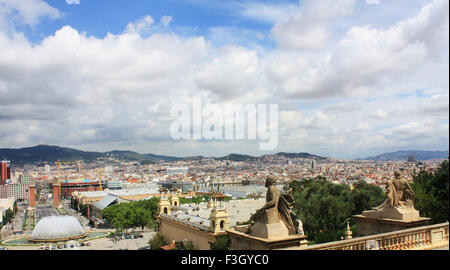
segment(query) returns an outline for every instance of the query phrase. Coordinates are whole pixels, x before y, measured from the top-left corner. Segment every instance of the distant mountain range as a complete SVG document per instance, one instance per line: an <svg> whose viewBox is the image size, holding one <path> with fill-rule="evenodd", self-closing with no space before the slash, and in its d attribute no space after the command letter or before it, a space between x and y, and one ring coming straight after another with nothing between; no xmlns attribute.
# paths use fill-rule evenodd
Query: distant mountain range
<svg viewBox="0 0 450 270"><path fill-rule="evenodd" d="M9 160L13 163L22 163L45 162L54 162L58 160L65 161L85 160L88 161L93 160L104 155L103 153L82 151L74 149L56 146L40 145L37 146L18 149L14 149L4 148L0 149L0 159L5 159Z"/></svg>
<svg viewBox="0 0 450 270"><path fill-rule="evenodd" d="M409 150L405 151L398 151L389 153L385 153L375 156L365 158L361 158L357 160L367 160L384 161L407 160L410 155L413 155L416 161L435 159L448 158L449 156L449 151L424 151L412 150Z"/></svg>
<svg viewBox="0 0 450 270"><path fill-rule="evenodd" d="M118 157L120 159L132 160L141 161L148 161L152 162L163 161L172 161L181 160L184 158L177 157L160 155L150 154L140 154L136 152L130 151L121 151L116 150L104 153L109 155Z"/></svg>
<svg viewBox="0 0 450 270"><path fill-rule="evenodd" d="M327 158L303 152L297 153L292 153L280 152L274 155L281 156L288 158L310 158L314 159L323 160Z"/></svg>
<svg viewBox="0 0 450 270"><path fill-rule="evenodd" d="M131 151L121 151L117 150L106 152L90 152L69 148L56 146L42 145L37 145L39 146L15 149L4 148L0 149L0 159L6 159L17 164L41 162L56 162L57 160L66 161L70 161L83 160L89 162L101 157L114 157L120 160L137 161L147 163L154 163L160 161L166 161L179 160L183 158L148 154L142 154Z"/></svg>
<svg viewBox="0 0 450 270"><path fill-rule="evenodd" d="M0 159L10 160L14 164L23 164L44 162L69 161L83 160L89 162L101 157L112 157L126 161L138 161L144 164L155 163L163 161L194 160L199 160L203 158L209 158L202 156L179 157L151 154L142 154L132 151L123 151L115 150L107 152L95 152L85 151L69 148L56 146L42 145L37 146L17 149L4 148L0 148ZM388 153L384 153L379 155L365 158L360 158L356 160L372 160L379 161L406 160L412 154L417 161L444 158L448 158L450 151L425 151L409 150L407 151L400 151ZM208 157L218 160L243 161L253 161L259 158L275 158L279 157L292 158L306 158L320 160L324 160L327 158L303 152L297 153L278 152L280 153L266 155L259 157L232 153L222 157Z"/></svg>
<svg viewBox="0 0 450 270"><path fill-rule="evenodd" d="M0 148L0 159L5 159L9 160L14 164L23 164L45 162L70 161L83 160L89 162L101 157L113 157L120 160L137 161L144 163L154 163L162 161L193 160L199 160L206 157L202 156L180 157L150 154L142 154L132 151L123 151L115 150L107 152L90 152L69 148L56 146L42 145L37 145L39 146L16 149L4 148ZM327 158L305 153L289 153L281 152L276 154L263 156L263 157L276 156L280 156L292 158L309 158L322 160ZM231 154L221 157L212 157L218 160L243 161L249 161L257 159L259 157L231 153Z"/></svg>

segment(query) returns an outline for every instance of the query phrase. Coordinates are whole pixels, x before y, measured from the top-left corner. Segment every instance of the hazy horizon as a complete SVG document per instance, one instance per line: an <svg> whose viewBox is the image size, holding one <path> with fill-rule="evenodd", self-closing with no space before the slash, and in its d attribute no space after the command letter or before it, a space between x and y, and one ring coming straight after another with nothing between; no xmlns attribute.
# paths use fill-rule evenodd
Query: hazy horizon
<svg viewBox="0 0 450 270"><path fill-rule="evenodd" d="M414 149L400 150L389 152L385 152L372 155L368 156L363 156L352 158L345 158L337 156L323 155L319 155L315 153L300 151L301 152L284 151L269 153L261 155L253 155L246 153L236 153L232 152L221 155L211 156L206 156L201 154L188 156L178 156L168 155L163 153L143 152L139 152L138 150L124 149L111 149L104 151L98 151L90 149L80 149L75 147L71 147L56 145L41 144L39 145L28 146L16 148L9 148L12 149L18 149L29 148L43 145L48 146L60 147L65 148L69 148L89 152L96 152L105 153L115 151L132 151L143 155L147 154L151 154L161 156L168 156L182 158L198 156L202 156L208 158L214 158L223 157L232 154L248 155L256 157L261 157L265 155L277 154L281 152L290 153L306 153L327 158L329 157L332 158L344 159L353 160L365 158L378 156L379 155L398 152L403 151L407 152L414 151L422 151L441 152L450 151L448 150L420 150ZM6 148L0 148L1 150Z"/></svg>

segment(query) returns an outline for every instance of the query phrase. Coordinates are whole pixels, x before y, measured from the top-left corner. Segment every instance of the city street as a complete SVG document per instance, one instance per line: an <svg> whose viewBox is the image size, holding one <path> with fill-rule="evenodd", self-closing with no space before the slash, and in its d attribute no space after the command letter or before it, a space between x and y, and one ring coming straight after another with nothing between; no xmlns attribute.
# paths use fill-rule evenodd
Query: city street
<svg viewBox="0 0 450 270"><path fill-rule="evenodd" d="M143 238L131 239L125 239L114 242L112 238L102 238L88 241L90 244L90 246L81 246L72 248L69 246L65 248L61 249L56 248L55 250L137 250L142 247L148 246L149 239L150 241L157 232L143 232ZM7 250L41 250L41 246L7 246ZM100 231L108 231L106 230L97 230ZM51 246L50 242L47 246Z"/></svg>
<svg viewBox="0 0 450 270"><path fill-rule="evenodd" d="M60 204L63 208L63 211L68 214L75 217L85 229L90 228L89 225L89 220L85 217L81 215L82 214L78 212L71 208L70 204L70 200L62 200L61 199Z"/></svg>

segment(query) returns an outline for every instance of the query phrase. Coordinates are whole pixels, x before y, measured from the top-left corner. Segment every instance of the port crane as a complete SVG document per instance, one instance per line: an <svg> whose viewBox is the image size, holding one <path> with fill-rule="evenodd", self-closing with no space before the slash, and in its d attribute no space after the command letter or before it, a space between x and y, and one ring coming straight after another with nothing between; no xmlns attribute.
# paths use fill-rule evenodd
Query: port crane
<svg viewBox="0 0 450 270"><path fill-rule="evenodd" d="M82 168L82 163L80 161L70 162L62 162L59 160L56 162L53 163L58 165L58 187L59 185L58 192L58 196L61 197L61 177L60 173L61 169L60 170L61 164L69 164L78 163L78 167L80 171L80 163ZM83 176L84 174L84 167L83 169Z"/></svg>
<svg viewBox="0 0 450 270"><path fill-rule="evenodd" d="M96 173L98 173L100 177L99 176L100 191L104 190L102 188L102 176L104 172L105 171L96 171Z"/></svg>

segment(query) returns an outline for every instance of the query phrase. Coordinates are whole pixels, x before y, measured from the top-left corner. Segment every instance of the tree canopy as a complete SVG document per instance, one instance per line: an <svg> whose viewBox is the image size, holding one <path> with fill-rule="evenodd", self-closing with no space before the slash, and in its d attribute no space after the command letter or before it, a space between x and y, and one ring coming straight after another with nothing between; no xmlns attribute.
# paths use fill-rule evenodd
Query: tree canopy
<svg viewBox="0 0 450 270"><path fill-rule="evenodd" d="M346 225L352 215L359 214L363 211L380 204L385 198L383 191L379 187L368 184L362 181L355 184L352 191L349 186L342 184L334 184L327 181L322 178L316 178L290 182L287 188L292 188L292 193L295 199L293 211L296 218L301 220L303 224L303 228L311 243L320 243L339 240L345 235Z"/></svg>
<svg viewBox="0 0 450 270"><path fill-rule="evenodd" d="M10 222L10 221L13 217L15 213L14 212L14 211L8 208L9 209L6 209L4 218L3 219L3 225L4 225Z"/></svg>
<svg viewBox="0 0 450 270"><path fill-rule="evenodd" d="M109 220L114 228L118 231L122 231L127 229L140 227L142 229L147 226L155 224L154 215L157 211L158 198L154 197L148 200L135 201L135 202L123 203L112 205L102 210L102 214L103 218Z"/></svg>
<svg viewBox="0 0 450 270"><path fill-rule="evenodd" d="M159 233L157 233L149 242L149 243L151 250L160 250L162 245L163 246L164 246L168 244L168 242L165 238L164 236L163 236Z"/></svg>
<svg viewBox="0 0 450 270"><path fill-rule="evenodd" d="M449 220L449 161L445 160L435 172L422 171L414 175L414 181L411 185L416 195L415 196L414 204L416 209L420 211L421 216L430 217L433 224L445 222Z"/></svg>
<svg viewBox="0 0 450 270"><path fill-rule="evenodd" d="M212 246L212 250L229 250L231 246L231 241L228 235L225 235L218 237Z"/></svg>
<svg viewBox="0 0 450 270"><path fill-rule="evenodd" d="M206 202L209 201L210 197L208 194L204 194L206 195L196 196L194 196L190 198L180 197L180 204L190 204L194 203L198 204L202 202ZM229 201L233 198L229 196L228 196L223 199L225 201Z"/></svg>

